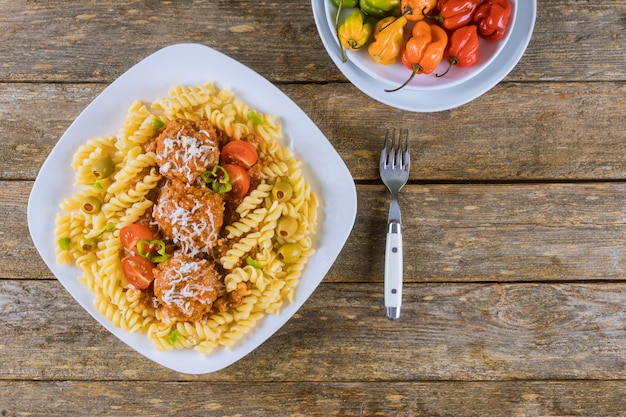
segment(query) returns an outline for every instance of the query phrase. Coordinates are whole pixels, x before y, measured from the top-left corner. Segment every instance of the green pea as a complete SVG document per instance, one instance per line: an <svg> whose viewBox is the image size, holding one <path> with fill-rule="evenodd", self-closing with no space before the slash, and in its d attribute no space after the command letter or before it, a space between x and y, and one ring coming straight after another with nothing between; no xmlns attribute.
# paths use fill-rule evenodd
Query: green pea
<svg viewBox="0 0 626 417"><path fill-rule="evenodd" d="M101 208L102 204L101 200L94 196L88 196L83 202L82 206L81 207L82 211L86 213L87 214L95 214L99 213Z"/></svg>
<svg viewBox="0 0 626 417"><path fill-rule="evenodd" d="M71 241L69 237L63 237L58 240L59 247L63 250L68 250L70 249Z"/></svg>
<svg viewBox="0 0 626 417"><path fill-rule="evenodd" d="M115 169L115 164L111 158L107 157L102 157L93 163L92 169L93 175L98 179L102 179L107 178L112 175Z"/></svg>
<svg viewBox="0 0 626 417"><path fill-rule="evenodd" d="M287 238L293 236L297 232L299 224L297 219L291 216L283 216L278 220L277 225L276 231L279 236L283 238Z"/></svg>
<svg viewBox="0 0 626 417"><path fill-rule="evenodd" d="M290 243L284 245L279 248L277 254L280 259L287 263L293 263L299 260L301 256L302 251L299 245L295 243Z"/></svg>
<svg viewBox="0 0 626 417"><path fill-rule="evenodd" d="M272 191L272 195L274 199L280 202L285 202L292 198L293 192L293 188L289 183L284 181L280 181L274 185Z"/></svg>

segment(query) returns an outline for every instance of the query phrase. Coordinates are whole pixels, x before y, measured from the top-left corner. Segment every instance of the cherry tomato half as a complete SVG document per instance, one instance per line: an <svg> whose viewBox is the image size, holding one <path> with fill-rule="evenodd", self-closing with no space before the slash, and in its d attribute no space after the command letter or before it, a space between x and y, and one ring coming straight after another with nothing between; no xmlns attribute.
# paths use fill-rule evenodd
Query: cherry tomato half
<svg viewBox="0 0 626 417"><path fill-rule="evenodd" d="M246 170L253 166L257 161L258 157L256 149L251 143L241 140L235 140L226 144L221 151L221 157L223 164L234 164L240 166Z"/></svg>
<svg viewBox="0 0 626 417"><path fill-rule="evenodd" d="M122 267L124 275L131 285L138 289L145 290L154 279L153 269L154 265L146 259L138 255L131 255L122 259Z"/></svg>
<svg viewBox="0 0 626 417"><path fill-rule="evenodd" d="M226 194L233 199L239 199L244 197L247 193L249 189L250 185L250 179L248 174L245 169L237 165L231 164L222 165L228 174L229 178L229 182L233 189Z"/></svg>
<svg viewBox="0 0 626 417"><path fill-rule="evenodd" d="M126 249L132 253L137 255L137 243L141 240L146 240L151 241L155 239L154 235L151 230L147 227L143 225L139 224L133 224L125 226L121 229L119 234L121 242L125 249Z"/></svg>

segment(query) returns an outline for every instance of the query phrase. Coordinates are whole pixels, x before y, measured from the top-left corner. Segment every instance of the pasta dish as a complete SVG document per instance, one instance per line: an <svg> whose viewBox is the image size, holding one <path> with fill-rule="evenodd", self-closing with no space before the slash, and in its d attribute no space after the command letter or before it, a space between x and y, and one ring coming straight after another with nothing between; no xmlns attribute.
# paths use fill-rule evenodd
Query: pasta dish
<svg viewBox="0 0 626 417"><path fill-rule="evenodd" d="M80 281L95 294L96 309L116 326L128 331L146 333L160 350L193 348L207 354L217 348L234 346L267 314L277 314L285 302L292 302L302 272L314 250L313 239L317 229L318 198L302 174L302 163L288 148L280 145L281 127L274 116L251 109L228 89L219 89L212 83L199 86L173 86L167 96L150 103L133 102L117 135L90 138L73 154L72 167L75 172L75 191L62 202L56 220L57 262L74 264L81 270Z"/></svg>

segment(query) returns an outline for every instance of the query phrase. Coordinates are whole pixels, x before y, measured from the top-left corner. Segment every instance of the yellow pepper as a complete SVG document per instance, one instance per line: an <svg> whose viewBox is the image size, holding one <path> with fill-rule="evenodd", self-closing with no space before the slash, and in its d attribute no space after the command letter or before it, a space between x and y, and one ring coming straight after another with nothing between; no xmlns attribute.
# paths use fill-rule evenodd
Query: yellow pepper
<svg viewBox="0 0 626 417"><path fill-rule="evenodd" d="M374 28L374 22L359 9L355 9L344 21L338 28L338 37L342 47L354 51L358 50L368 43L372 35ZM346 58L342 51L342 58L345 63Z"/></svg>
<svg viewBox="0 0 626 417"><path fill-rule="evenodd" d="M390 65L394 63L404 47L405 42L404 33L404 29L408 22L405 16L396 17L390 16L379 21L376 25L374 32L374 41L368 46L368 53L377 63L385 65Z"/></svg>

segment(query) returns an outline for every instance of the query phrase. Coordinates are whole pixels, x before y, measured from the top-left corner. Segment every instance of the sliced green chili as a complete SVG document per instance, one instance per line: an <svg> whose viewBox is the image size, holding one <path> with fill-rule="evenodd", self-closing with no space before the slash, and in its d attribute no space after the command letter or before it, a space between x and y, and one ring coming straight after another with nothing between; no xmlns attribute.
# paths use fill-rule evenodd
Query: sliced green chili
<svg viewBox="0 0 626 417"><path fill-rule="evenodd" d="M116 228L114 223L107 223L105 227L96 237L96 238L102 236L105 232L110 231Z"/></svg>
<svg viewBox="0 0 626 417"><path fill-rule="evenodd" d="M264 124L263 120L255 111L251 110L247 113L248 118L252 121L253 125L262 125Z"/></svg>
<svg viewBox="0 0 626 417"><path fill-rule="evenodd" d="M139 255L153 263L158 263L163 262L168 259L168 255L165 252L165 243L161 240L139 240L137 243L137 248ZM154 250L156 247L156 251Z"/></svg>
<svg viewBox="0 0 626 417"><path fill-rule="evenodd" d="M170 345L174 345L182 336L180 332L175 328L173 328L170 333L167 340Z"/></svg>
<svg viewBox="0 0 626 417"><path fill-rule="evenodd" d="M103 190L103 187L99 181L95 181L95 182L86 184L89 186L92 186L96 188L98 190Z"/></svg>
<svg viewBox="0 0 626 417"><path fill-rule="evenodd" d="M257 269L262 269L262 265L256 260L249 256L246 259L246 264L252 266Z"/></svg>
<svg viewBox="0 0 626 417"><path fill-rule="evenodd" d="M206 183L211 185L212 190L217 193L221 194L226 193L232 190L232 186L229 181L230 181L229 175L225 169L219 165L215 165L211 171L205 171L200 175L202 180Z"/></svg>

